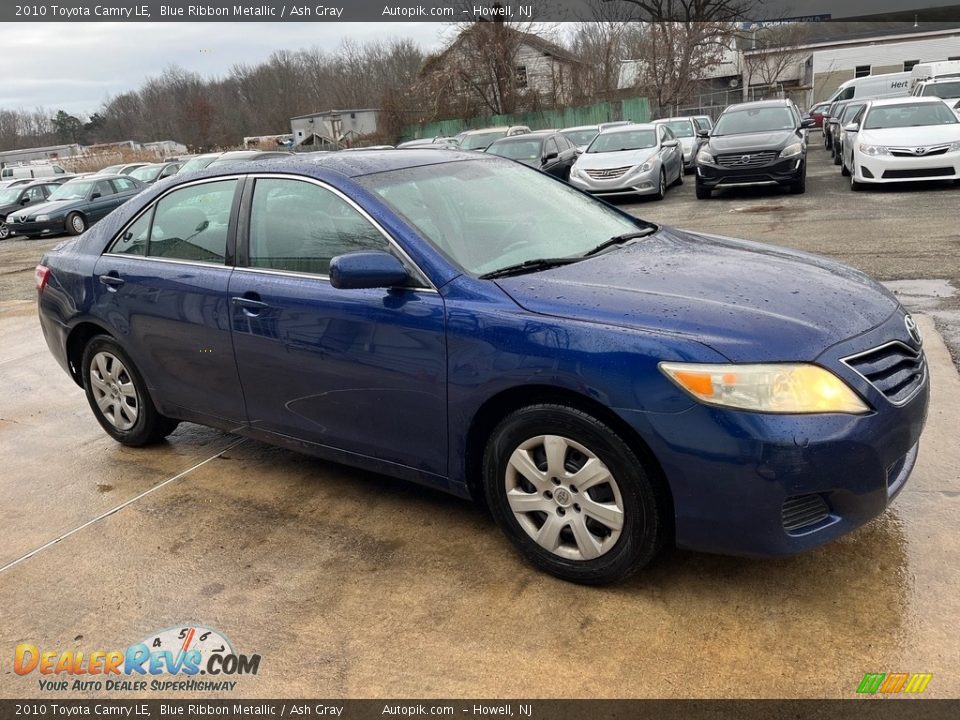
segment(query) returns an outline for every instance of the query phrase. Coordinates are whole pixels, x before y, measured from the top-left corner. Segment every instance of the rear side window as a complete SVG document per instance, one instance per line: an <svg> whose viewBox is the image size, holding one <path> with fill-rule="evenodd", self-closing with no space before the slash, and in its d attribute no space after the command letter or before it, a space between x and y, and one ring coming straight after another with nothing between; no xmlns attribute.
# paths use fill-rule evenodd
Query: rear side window
<svg viewBox="0 0 960 720"><path fill-rule="evenodd" d="M389 242L373 225L348 203L333 192L309 182L284 179L258 179L254 188L249 231L249 266L323 275L329 274L330 260L339 255L360 250L389 250Z"/></svg>
<svg viewBox="0 0 960 720"><path fill-rule="evenodd" d="M129 227L114 243L108 252L207 263L222 265L225 260L228 228L237 180L232 179L189 186L172 192L162 198Z"/></svg>
<svg viewBox="0 0 960 720"><path fill-rule="evenodd" d="M117 188L117 192L124 192L136 189L136 185L134 181L126 177L112 179L113 184Z"/></svg>
<svg viewBox="0 0 960 720"><path fill-rule="evenodd" d="M101 180L96 183L93 194L99 194L99 197L105 197L116 193L115 192L114 188L109 181Z"/></svg>

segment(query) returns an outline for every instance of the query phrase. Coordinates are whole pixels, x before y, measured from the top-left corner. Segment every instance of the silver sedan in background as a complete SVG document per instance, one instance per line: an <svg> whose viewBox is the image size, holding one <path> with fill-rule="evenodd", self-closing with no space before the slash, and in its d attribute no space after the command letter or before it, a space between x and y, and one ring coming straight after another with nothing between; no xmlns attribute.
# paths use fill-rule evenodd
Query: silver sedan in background
<svg viewBox="0 0 960 720"><path fill-rule="evenodd" d="M683 152L684 168L686 172L692 172L695 167L695 159L699 145L699 139L697 135L698 126L694 117L677 117L657 120L653 123L666 125L680 142Z"/></svg>
<svg viewBox="0 0 960 720"><path fill-rule="evenodd" d="M663 124L634 124L601 132L577 160L571 170L570 184L596 195L652 195L662 200L668 187L675 183L682 184L684 171L682 148L669 127Z"/></svg>

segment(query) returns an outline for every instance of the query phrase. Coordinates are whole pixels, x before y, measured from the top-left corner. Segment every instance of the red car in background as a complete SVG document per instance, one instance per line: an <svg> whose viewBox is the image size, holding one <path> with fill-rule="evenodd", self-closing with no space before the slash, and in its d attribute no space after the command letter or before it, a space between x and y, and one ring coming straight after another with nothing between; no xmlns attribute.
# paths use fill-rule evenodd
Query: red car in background
<svg viewBox="0 0 960 720"><path fill-rule="evenodd" d="M823 102L815 105L811 108L808 114L815 122L815 126L822 129L823 125L823 111L827 109L831 103L827 102Z"/></svg>

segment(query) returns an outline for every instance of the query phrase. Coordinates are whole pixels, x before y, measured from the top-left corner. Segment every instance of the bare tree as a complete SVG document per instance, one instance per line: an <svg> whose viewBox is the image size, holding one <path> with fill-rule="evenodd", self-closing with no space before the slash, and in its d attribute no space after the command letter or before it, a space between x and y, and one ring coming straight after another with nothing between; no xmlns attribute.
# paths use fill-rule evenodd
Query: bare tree
<svg viewBox="0 0 960 720"><path fill-rule="evenodd" d="M741 38L741 44L744 73L746 77L745 91L751 86L760 85L770 89L787 80L797 80L801 79L796 71L797 67L806 60L811 52L805 47L811 35L810 26L805 23L783 23L762 28L746 33Z"/></svg>

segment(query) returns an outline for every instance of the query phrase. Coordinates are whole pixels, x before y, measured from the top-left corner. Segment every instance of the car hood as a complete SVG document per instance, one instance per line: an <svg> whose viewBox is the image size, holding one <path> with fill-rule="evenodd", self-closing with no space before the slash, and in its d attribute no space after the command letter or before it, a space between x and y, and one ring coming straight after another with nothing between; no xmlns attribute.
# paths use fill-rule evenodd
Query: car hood
<svg viewBox="0 0 960 720"><path fill-rule="evenodd" d="M19 218L22 214L32 218L42 214L52 214L61 213L70 208L83 202L82 200L61 200L57 201L49 201L25 207L21 211L12 213L11 214Z"/></svg>
<svg viewBox="0 0 960 720"><path fill-rule="evenodd" d="M902 146L911 146L934 145L952 142L960 140L960 123L956 124L902 128L864 129L858 135L859 142L881 145Z"/></svg>
<svg viewBox="0 0 960 720"><path fill-rule="evenodd" d="M657 234L585 261L540 272L496 280L521 307L536 313L662 333L683 335L709 346L735 362L787 361L812 361L831 345L865 332L887 319L900 305L892 295L865 274L820 257L751 242L662 228Z"/></svg>
<svg viewBox="0 0 960 720"><path fill-rule="evenodd" d="M618 168L629 166L641 165L657 153L658 147L633 150L599 153L586 153L577 158L576 165L582 169L601 169Z"/></svg>
<svg viewBox="0 0 960 720"><path fill-rule="evenodd" d="M769 132L714 136L710 137L709 144L712 151L717 153L734 152L750 150L761 150L778 149L792 141L796 141L800 139L794 130L779 130Z"/></svg>

